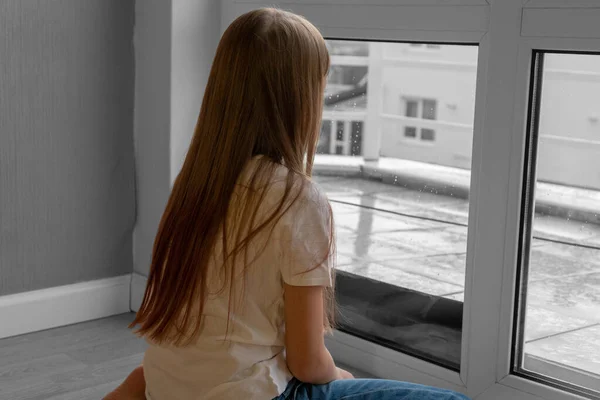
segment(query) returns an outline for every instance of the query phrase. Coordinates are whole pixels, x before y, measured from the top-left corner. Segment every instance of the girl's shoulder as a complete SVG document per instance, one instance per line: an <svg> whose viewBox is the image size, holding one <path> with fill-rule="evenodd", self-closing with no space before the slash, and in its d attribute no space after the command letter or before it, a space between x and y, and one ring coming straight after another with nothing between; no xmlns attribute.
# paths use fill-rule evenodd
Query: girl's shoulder
<svg viewBox="0 0 600 400"><path fill-rule="evenodd" d="M244 181L258 193L262 193L260 207L264 210L272 210L281 206L281 210L286 212L290 216L306 213L311 209L327 216L329 208L329 202L323 189L309 177L292 171L283 165L272 162L261 157L253 159ZM259 176L255 179L250 178L255 174ZM254 184L249 184L249 181L254 181Z"/></svg>
<svg viewBox="0 0 600 400"><path fill-rule="evenodd" d="M307 203L312 203L321 206L330 204L329 203L326 193L312 178L299 174L293 172L289 170L284 166L278 164L272 187L274 196L281 198L288 189L289 191L289 198L304 205Z"/></svg>

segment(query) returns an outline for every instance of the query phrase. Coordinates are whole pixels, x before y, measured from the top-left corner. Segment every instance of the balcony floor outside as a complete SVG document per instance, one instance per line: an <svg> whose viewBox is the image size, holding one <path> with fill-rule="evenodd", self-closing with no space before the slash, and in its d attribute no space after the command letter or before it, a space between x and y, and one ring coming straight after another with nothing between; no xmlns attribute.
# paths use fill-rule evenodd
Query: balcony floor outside
<svg viewBox="0 0 600 400"><path fill-rule="evenodd" d="M337 228L338 269L418 291L463 301L464 295L468 211L468 201L464 199L405 189L397 186L360 178L315 175L314 179L326 192L332 204ZM550 361L600 375L600 257L600 244L600 225L584 223L551 216L537 216L532 249L528 294L525 352Z"/></svg>

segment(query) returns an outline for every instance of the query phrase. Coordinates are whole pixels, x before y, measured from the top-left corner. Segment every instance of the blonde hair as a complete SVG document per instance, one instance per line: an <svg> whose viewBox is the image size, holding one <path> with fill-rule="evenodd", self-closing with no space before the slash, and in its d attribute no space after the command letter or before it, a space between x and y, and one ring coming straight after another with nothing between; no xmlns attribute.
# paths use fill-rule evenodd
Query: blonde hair
<svg viewBox="0 0 600 400"><path fill-rule="evenodd" d="M311 175L320 130L324 88L329 65L329 56L324 39L316 28L305 19L292 13L270 8L265 8L249 12L237 18L224 33L218 46L207 84L194 135L183 166L175 182L156 235L146 291L140 309L130 327L141 324L137 333L160 343L164 341L180 344L189 328L194 328L190 340L202 331L202 312L207 294L207 272L218 238L222 237L223 261L222 272L229 277L227 284L232 286L236 257L260 231L273 228L281 216L299 198L298 176L303 186ZM234 243L228 243L227 221L231 216L231 198L239 177L250 160L257 155L264 156L252 178L243 203L242 218L235 218ZM279 205L267 219L255 226L256 211L264 196L274 173L273 165L283 165L289 170L283 197ZM329 329L333 322L333 288L326 290L325 328ZM330 217L331 236L327 254L323 255L323 261L334 252L333 221ZM230 290L229 315L233 312ZM173 330L177 332L174 337L168 336Z"/></svg>

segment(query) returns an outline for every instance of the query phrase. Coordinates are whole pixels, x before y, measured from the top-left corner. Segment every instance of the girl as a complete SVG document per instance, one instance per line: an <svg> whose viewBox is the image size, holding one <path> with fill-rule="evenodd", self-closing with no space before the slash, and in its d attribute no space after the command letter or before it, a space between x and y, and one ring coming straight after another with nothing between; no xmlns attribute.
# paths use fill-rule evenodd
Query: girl
<svg viewBox="0 0 600 400"><path fill-rule="evenodd" d="M341 399L467 399L462 395L445 390L406 383L380 380L355 380L351 374L337 367L324 344L324 333L333 327L334 243L332 211L326 197L310 179L320 129L322 108L329 58L325 42L317 29L301 16L274 9L259 9L243 15L233 22L220 41L209 78L193 139L181 172L176 180L158 230L148 282L143 302L132 325L150 343L142 364L112 396L126 398L144 397L151 400L180 399Z"/></svg>

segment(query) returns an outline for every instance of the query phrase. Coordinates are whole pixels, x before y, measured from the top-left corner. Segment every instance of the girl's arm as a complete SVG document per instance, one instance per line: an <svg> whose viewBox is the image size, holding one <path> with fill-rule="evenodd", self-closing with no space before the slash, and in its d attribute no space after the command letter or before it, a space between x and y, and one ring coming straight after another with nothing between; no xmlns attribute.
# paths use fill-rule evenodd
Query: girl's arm
<svg viewBox="0 0 600 400"><path fill-rule="evenodd" d="M143 370L143 366L136 367L120 386L106 396L103 400L145 400L145 389L146 385Z"/></svg>
<svg viewBox="0 0 600 400"><path fill-rule="evenodd" d="M323 326L323 286L291 286L284 283L285 331L285 341L287 364L291 373L300 381L313 384L324 384L339 379L352 377L338 369L324 343Z"/></svg>

